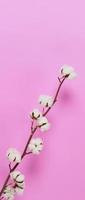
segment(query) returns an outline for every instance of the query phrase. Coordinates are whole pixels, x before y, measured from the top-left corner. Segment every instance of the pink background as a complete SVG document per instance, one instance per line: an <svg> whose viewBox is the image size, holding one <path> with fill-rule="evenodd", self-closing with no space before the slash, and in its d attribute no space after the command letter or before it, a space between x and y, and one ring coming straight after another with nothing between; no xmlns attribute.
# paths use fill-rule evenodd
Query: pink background
<svg viewBox="0 0 85 200"><path fill-rule="evenodd" d="M5 156L8 147L15 147L22 151L23 148L28 137L28 129L30 129L30 120L28 116L29 113L33 108L37 107L37 99L40 94L54 94L56 90L56 83L59 66L65 63L72 65L78 73L78 79L71 81L66 81L60 94L59 100L55 107L49 114L48 117L52 125L50 131L47 133L42 133L41 136L44 140L44 149L40 156L31 156L22 162L21 169L24 173L26 177L26 188L22 197L18 197L15 199L32 200L47 200L45 199L54 200L85 200L85 124L84 120L85 116L85 91L84 87L85 83L85 1L83 0L25 0L1 0L0 3L0 186L1 186L8 171L8 163Z"/></svg>

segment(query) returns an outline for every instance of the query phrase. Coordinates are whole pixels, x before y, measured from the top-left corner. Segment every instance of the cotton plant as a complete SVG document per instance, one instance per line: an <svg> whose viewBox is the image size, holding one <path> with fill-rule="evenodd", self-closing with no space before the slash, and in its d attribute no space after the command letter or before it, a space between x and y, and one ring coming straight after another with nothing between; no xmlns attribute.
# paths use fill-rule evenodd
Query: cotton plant
<svg viewBox="0 0 85 200"><path fill-rule="evenodd" d="M60 72L58 78L59 83L58 87L54 96L45 95L45 94L40 95L38 99L38 103L39 103L41 107L40 111L38 108L34 108L29 114L31 120L31 124L30 128L31 134L30 134L23 151L22 152L22 153L15 148L9 148L6 153L6 156L8 160L9 170L9 172L5 181L0 192L0 200L3 199L8 200L12 200L14 199L16 195L20 195L23 194L25 187L25 177L22 172L21 172L18 170L17 169L19 165L23 160L24 157L30 155L30 154L39 155L43 149L44 148L44 144L42 138L40 137L35 137L36 131L39 130L39 134L41 131L41 137L43 133L43 132L47 132L50 129L51 125L47 117L48 112L50 111L56 102L62 85L66 79L74 79L76 76L77 75L73 67L67 65L63 65L60 69Z"/></svg>

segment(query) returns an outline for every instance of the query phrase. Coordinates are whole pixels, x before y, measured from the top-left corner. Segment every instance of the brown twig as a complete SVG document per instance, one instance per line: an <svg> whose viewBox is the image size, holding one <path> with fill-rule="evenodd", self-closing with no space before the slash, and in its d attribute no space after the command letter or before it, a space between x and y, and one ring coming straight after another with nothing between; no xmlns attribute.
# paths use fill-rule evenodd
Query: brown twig
<svg viewBox="0 0 85 200"><path fill-rule="evenodd" d="M67 77L64 77L60 83L56 93L54 99L52 107L49 107L45 112L43 115L44 116L48 115L47 114L51 109L56 102L58 97L58 95L60 91L61 87L63 83Z"/></svg>
<svg viewBox="0 0 85 200"><path fill-rule="evenodd" d="M31 153L32 152L27 153L28 146L37 129L38 129L38 127L37 125L34 129L33 127L33 123L34 124L32 120L31 128L31 132L27 142L23 151L23 152L21 157L22 161L25 156L26 155ZM52 109L53 105L56 103L60 90L63 83L67 77L64 77L61 82L59 80L59 85L56 93L54 97L54 100L52 106L47 109L43 114L43 116L46 116L48 112ZM10 173L12 172L18 167L19 163L16 163L13 168L11 168L9 173L4 183L0 192L0 198L2 195L4 190L7 185L8 182L10 178Z"/></svg>

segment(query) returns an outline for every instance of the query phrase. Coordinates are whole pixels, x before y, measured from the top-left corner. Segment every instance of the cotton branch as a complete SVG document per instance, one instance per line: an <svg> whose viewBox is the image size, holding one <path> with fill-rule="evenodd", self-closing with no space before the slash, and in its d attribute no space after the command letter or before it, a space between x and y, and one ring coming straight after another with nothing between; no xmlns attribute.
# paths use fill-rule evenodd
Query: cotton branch
<svg viewBox="0 0 85 200"><path fill-rule="evenodd" d="M20 164L26 155L29 155L33 153L35 154L39 154L41 151L43 147L43 142L41 138L33 138L34 134L36 133L37 129L40 129L43 133L43 131L47 131L50 127L50 124L47 119L46 116L52 108L56 102L58 98L60 91L61 88L63 84L66 79L71 79L75 77L76 73L75 73L73 68L65 65L65 66L62 67L61 72L61 77L58 77L59 83L59 85L56 91L54 98L47 95L46 96L44 95L40 96L39 101L39 102L43 107L43 112L41 112L37 109L34 109L30 114L30 116L32 120L30 131L30 135L22 153L22 155L15 149L9 149L7 153L8 160L10 161L9 168L9 172L5 181L0 192L0 199L7 198L5 199L10 199L12 200L15 194L21 192L23 192L24 188L24 175L18 171L15 171L15 170ZM10 178L13 180L12 187L8 186L8 184L10 180ZM14 165L12 168L11 161Z"/></svg>

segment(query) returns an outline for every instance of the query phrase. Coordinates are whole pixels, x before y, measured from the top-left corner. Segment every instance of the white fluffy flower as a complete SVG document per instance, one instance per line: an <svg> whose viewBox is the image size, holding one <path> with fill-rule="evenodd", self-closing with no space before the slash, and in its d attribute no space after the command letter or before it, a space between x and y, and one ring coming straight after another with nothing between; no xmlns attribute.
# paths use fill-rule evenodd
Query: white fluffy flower
<svg viewBox="0 0 85 200"><path fill-rule="evenodd" d="M14 182L15 182L17 186L22 187L23 187L24 183L24 175L19 171L17 170L10 173L10 175L12 180L14 180Z"/></svg>
<svg viewBox="0 0 85 200"><path fill-rule="evenodd" d="M20 152L13 148L9 148L7 152L7 157L10 162L20 163L21 161L21 156Z"/></svg>
<svg viewBox="0 0 85 200"><path fill-rule="evenodd" d="M77 75L73 67L67 65L63 65L61 68L61 75L64 76L69 76L66 78L70 79L74 79Z"/></svg>
<svg viewBox="0 0 85 200"><path fill-rule="evenodd" d="M39 103L43 106L47 107L51 107L53 103L53 97L46 95L40 95L39 99Z"/></svg>
<svg viewBox="0 0 85 200"><path fill-rule="evenodd" d="M40 117L37 121L37 123L40 128L42 132L46 131L50 128L50 124L47 119L46 117Z"/></svg>
<svg viewBox="0 0 85 200"><path fill-rule="evenodd" d="M43 147L43 142L41 138L33 138L33 140L32 138L28 147L29 151L30 151L34 154L38 154L42 151Z"/></svg>
<svg viewBox="0 0 85 200"><path fill-rule="evenodd" d="M24 185L21 187L15 187L15 193L19 194L17 195L22 195L24 191Z"/></svg>
<svg viewBox="0 0 85 200"><path fill-rule="evenodd" d="M37 119L42 116L42 114L38 109L34 109L30 114L31 118L33 119Z"/></svg>
<svg viewBox="0 0 85 200"><path fill-rule="evenodd" d="M13 200L15 195L15 191L14 188L10 187L12 186L8 186L4 189L2 197L8 200Z"/></svg>

